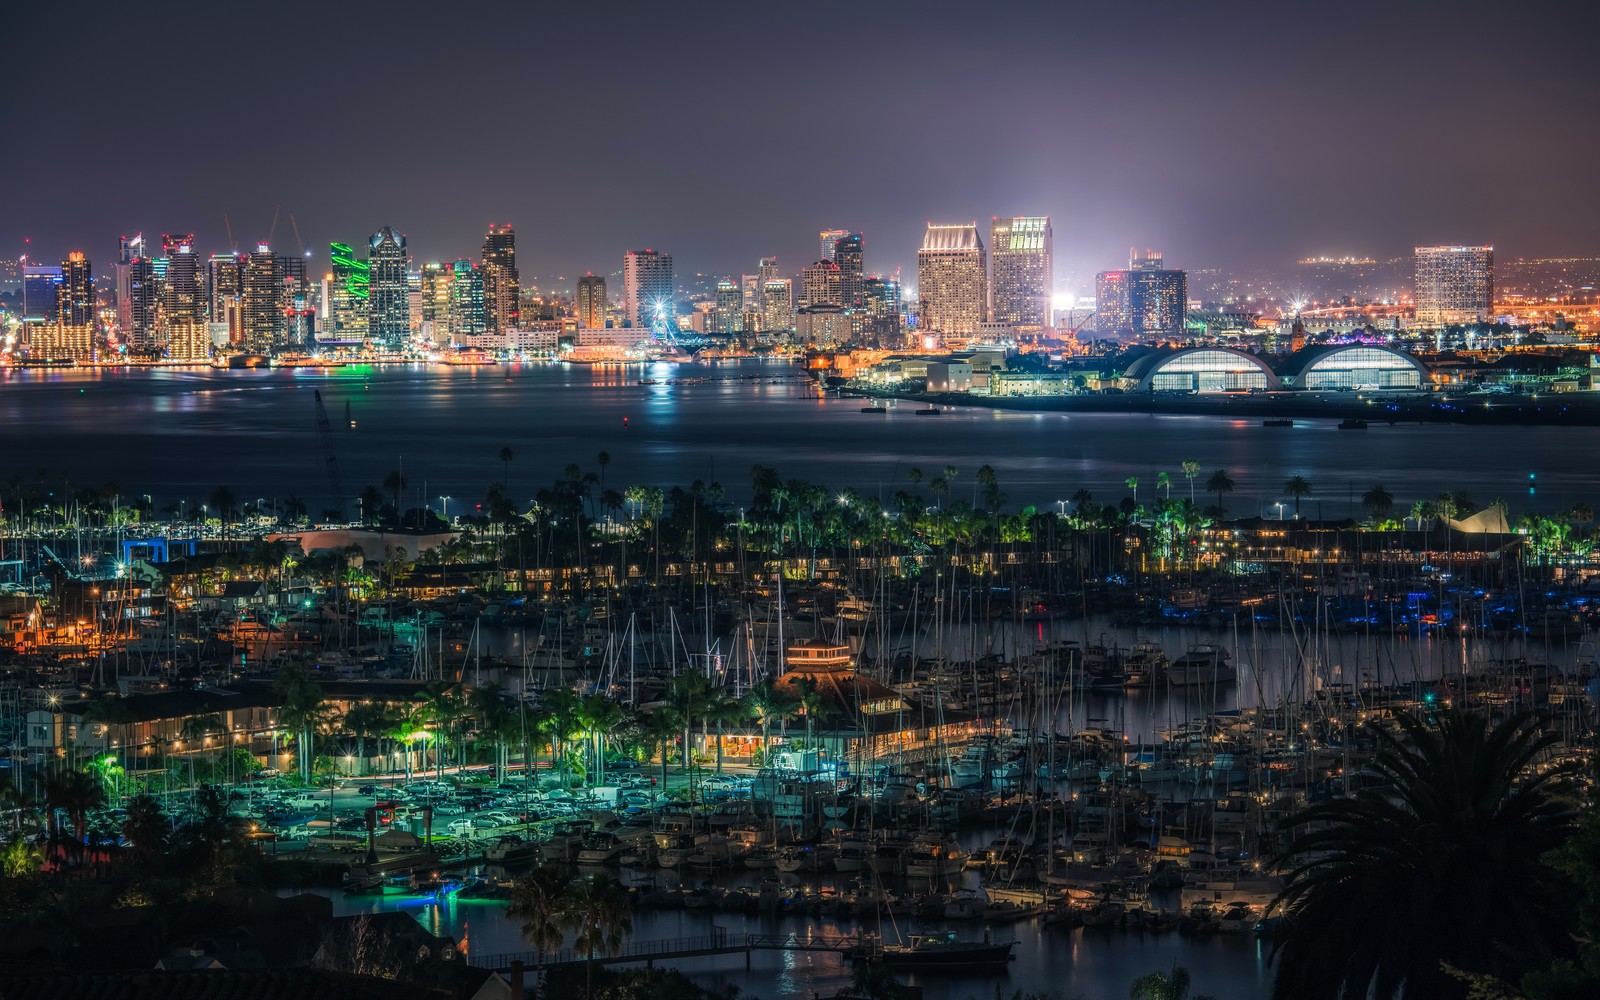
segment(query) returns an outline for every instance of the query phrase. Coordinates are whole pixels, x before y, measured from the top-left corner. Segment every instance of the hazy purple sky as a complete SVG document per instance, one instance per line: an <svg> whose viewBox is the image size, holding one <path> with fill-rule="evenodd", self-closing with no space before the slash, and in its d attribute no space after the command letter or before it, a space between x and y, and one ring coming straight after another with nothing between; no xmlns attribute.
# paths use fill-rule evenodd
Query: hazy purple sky
<svg viewBox="0 0 1600 1000"><path fill-rule="evenodd" d="M40 257L84 248L97 263L112 259L120 232L197 231L203 252L224 249L224 212L242 245L265 237L278 204L277 246L293 249L289 212L323 262L330 238L355 243L386 223L405 231L418 260L475 256L487 222L515 223L524 275L613 272L630 246L671 249L680 274L753 271L758 256L775 252L791 273L815 256L818 229L839 226L865 232L868 270L912 269L923 223L1042 213L1053 215L1059 284L1120 261L1130 244L1162 248L1179 267L1253 265L1323 253L1393 256L1426 242L1493 241L1505 256L1597 252L1600 85L1591 55L1599 15L1587 4L1342 4L887 2L726 3L267 3L85 5L68 16L39 1L9 11L5 65L6 211L0 215L0 255L14 256L26 235Z"/></svg>

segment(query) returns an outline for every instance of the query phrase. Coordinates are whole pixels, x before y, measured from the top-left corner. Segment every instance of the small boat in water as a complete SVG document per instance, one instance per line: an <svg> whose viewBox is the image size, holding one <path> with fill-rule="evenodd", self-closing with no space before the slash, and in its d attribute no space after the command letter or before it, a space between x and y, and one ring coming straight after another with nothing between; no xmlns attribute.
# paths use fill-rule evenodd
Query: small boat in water
<svg viewBox="0 0 1600 1000"><path fill-rule="evenodd" d="M926 415L939 415L942 411L936 407L931 407L929 408L923 408L914 410L915 415L923 416Z"/></svg>
<svg viewBox="0 0 1600 1000"><path fill-rule="evenodd" d="M864 406L860 408L860 412L865 413L888 413L887 407L879 405L881 406Z"/></svg>
<svg viewBox="0 0 1600 1000"><path fill-rule="evenodd" d="M1237 669L1230 662L1230 655L1219 646L1211 643L1203 643L1193 646L1181 656L1171 661L1166 668L1166 675L1170 684L1178 686L1234 683L1237 679Z"/></svg>
<svg viewBox="0 0 1600 1000"><path fill-rule="evenodd" d="M1291 419L1266 419L1262 421L1262 426L1267 427L1293 427L1295 422Z"/></svg>
<svg viewBox="0 0 1600 1000"><path fill-rule="evenodd" d="M1000 943L959 940L954 932L935 934L912 934L906 944L884 945L879 949L867 949L865 957L877 959L888 967L929 971L943 970L962 971L977 967L1003 966L1011 960L1015 940Z"/></svg>
<svg viewBox="0 0 1600 1000"><path fill-rule="evenodd" d="M1350 418L1344 420L1338 425L1338 429L1344 430L1357 429L1368 430L1368 422L1362 419Z"/></svg>

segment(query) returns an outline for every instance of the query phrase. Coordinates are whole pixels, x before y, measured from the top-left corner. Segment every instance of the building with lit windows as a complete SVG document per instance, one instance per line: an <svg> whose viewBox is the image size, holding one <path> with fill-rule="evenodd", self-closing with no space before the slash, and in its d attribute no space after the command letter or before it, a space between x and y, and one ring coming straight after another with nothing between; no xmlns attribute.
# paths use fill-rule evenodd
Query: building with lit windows
<svg viewBox="0 0 1600 1000"><path fill-rule="evenodd" d="M451 267L451 277L449 297L449 324L450 344L461 344L465 338L477 336L487 332L484 273L467 260L456 260Z"/></svg>
<svg viewBox="0 0 1600 1000"><path fill-rule="evenodd" d="M368 250L369 283L368 310L368 337L372 342L394 351L405 346L409 335L409 316L406 237L385 226L370 238Z"/></svg>
<svg viewBox="0 0 1600 1000"><path fill-rule="evenodd" d="M58 320L62 325L76 327L92 326L95 321L96 305L91 263L82 252L72 252L61 264L62 280L59 290L57 313Z"/></svg>
<svg viewBox="0 0 1600 1000"><path fill-rule="evenodd" d="M244 255L240 276L240 326L238 341L251 350L264 351L283 342L286 338L287 327L283 304L283 275L278 256L267 243L259 243L254 252Z"/></svg>
<svg viewBox="0 0 1600 1000"><path fill-rule="evenodd" d="M673 300L674 290L673 257L668 253L647 249L626 252L624 263L624 300L625 320L630 326L649 328L658 312L669 318L675 315Z"/></svg>
<svg viewBox="0 0 1600 1000"><path fill-rule="evenodd" d="M762 298L762 316L763 330L769 332L778 332L792 330L794 326L794 312L792 280L787 278L774 278L763 283Z"/></svg>
<svg viewBox="0 0 1600 1000"><path fill-rule="evenodd" d="M520 283L515 258L515 236L511 225L491 225L482 244L482 267L484 278L485 321L489 332L498 334L518 327L520 320Z"/></svg>
<svg viewBox="0 0 1600 1000"><path fill-rule="evenodd" d="M849 339L851 331L849 311L835 304L820 304L799 309L794 316L794 327L796 339L803 344L822 347L843 343Z"/></svg>
<svg viewBox="0 0 1600 1000"><path fill-rule="evenodd" d="M1103 333L1125 335L1137 340L1176 339L1184 335L1188 301L1186 271L1165 268L1163 256L1153 251L1132 251L1127 270L1102 272L1096 276L1096 329Z"/></svg>
<svg viewBox="0 0 1600 1000"><path fill-rule="evenodd" d="M1263 359L1246 352L1220 347L1195 347L1191 348L1151 350L1138 356L1122 373L1122 387L1128 391L1149 392L1213 393L1230 391L1275 390L1281 387L1278 377Z"/></svg>
<svg viewBox="0 0 1600 1000"><path fill-rule="evenodd" d="M923 329L961 337L971 336L987 315L986 263L984 246L976 224L941 225L929 223L918 256L918 285L920 325Z"/></svg>
<svg viewBox="0 0 1600 1000"><path fill-rule="evenodd" d="M422 335L436 345L443 346L452 343L452 311L451 306L454 278L453 267L436 262L424 263L419 275L421 323Z"/></svg>
<svg viewBox="0 0 1600 1000"><path fill-rule="evenodd" d="M1354 343L1311 347L1290 355L1279 368L1283 382L1287 385L1308 390L1357 390L1362 389L1415 390L1431 384L1431 376L1426 366L1410 354L1383 346Z"/></svg>
<svg viewBox="0 0 1600 1000"><path fill-rule="evenodd" d="M991 223L989 304L991 320L1015 327L1045 327L1050 324L1053 281L1052 231L1049 217L1029 217L994 218Z"/></svg>
<svg viewBox="0 0 1600 1000"><path fill-rule="evenodd" d="M591 329L601 329L605 327L607 307L606 277L590 273L578 278L576 293L576 311L579 327Z"/></svg>
<svg viewBox="0 0 1600 1000"><path fill-rule="evenodd" d="M325 339L347 342L358 342L367 340L369 330L370 266L367 260L358 259L350 245L335 242L330 244L330 260L331 274L327 293Z"/></svg>
<svg viewBox="0 0 1600 1000"><path fill-rule="evenodd" d="M851 233L836 240L834 254L831 260L839 269L839 302L848 307L858 305L864 273L864 239L861 233Z"/></svg>
<svg viewBox="0 0 1600 1000"><path fill-rule="evenodd" d="M841 305L846 304L843 298L841 269L838 264L830 260L820 260L802 269L801 288L801 307L811 307L825 305Z"/></svg>
<svg viewBox="0 0 1600 1000"><path fill-rule="evenodd" d="M835 257L835 248L838 241L851 235L850 230L840 229L822 230L819 235L819 259L833 261Z"/></svg>
<svg viewBox="0 0 1600 1000"><path fill-rule="evenodd" d="M741 332L743 328L743 295L740 285L729 279L718 280L716 287L712 317L711 332L721 334L729 334Z"/></svg>
<svg viewBox="0 0 1600 1000"><path fill-rule="evenodd" d="M1415 322L1420 329L1433 329L1446 326L1492 323L1494 319L1494 250L1492 246L1437 246L1414 248Z"/></svg>

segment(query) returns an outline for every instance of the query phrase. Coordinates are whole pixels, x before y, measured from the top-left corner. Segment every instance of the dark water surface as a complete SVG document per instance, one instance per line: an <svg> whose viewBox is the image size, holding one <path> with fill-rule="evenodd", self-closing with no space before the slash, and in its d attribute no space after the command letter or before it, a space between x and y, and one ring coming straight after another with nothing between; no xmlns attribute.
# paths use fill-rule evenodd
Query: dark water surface
<svg viewBox="0 0 1600 1000"><path fill-rule="evenodd" d="M931 478L947 464L958 467L952 497L968 496L979 464L993 464L1010 503L1048 507L1086 487L1102 502L1128 495L1124 480L1138 475L1142 500L1153 496L1156 472L1170 472L1177 496L1189 492L1180 467L1186 458L1200 462L1199 491L1214 469L1226 468L1237 485L1226 504L1232 513L1276 515L1283 480L1301 473L1315 486L1301 508L1307 516L1341 517L1359 510L1359 496L1375 482L1385 482L1401 507L1447 490L1466 489L1479 504L1504 496L1517 511L1528 503L1529 473L1537 473L1537 506L1546 510L1596 498L1590 460L1596 431L1587 428L1373 424L1368 431L1339 431L1332 420L1299 421L1291 428L1264 428L1258 418L1040 413L957 408L929 418L905 403L885 414L860 413L861 400L819 397L794 366L770 362L610 367L542 365L480 367L408 366L257 370L80 370L8 372L0 378L0 473L33 479L41 469L58 482L63 469L78 484L117 483L125 496L151 492L161 504L204 497L225 484L241 499L298 495L319 513L330 493L316 427L313 390L320 388L332 420L345 491L350 498L403 463L412 505L449 495L451 513L462 513L504 475L498 452L510 446L512 492L525 501L572 463L597 472L596 454L608 451L607 487L720 481L735 504L747 497L751 465L773 465L780 473L889 498L916 465Z"/></svg>

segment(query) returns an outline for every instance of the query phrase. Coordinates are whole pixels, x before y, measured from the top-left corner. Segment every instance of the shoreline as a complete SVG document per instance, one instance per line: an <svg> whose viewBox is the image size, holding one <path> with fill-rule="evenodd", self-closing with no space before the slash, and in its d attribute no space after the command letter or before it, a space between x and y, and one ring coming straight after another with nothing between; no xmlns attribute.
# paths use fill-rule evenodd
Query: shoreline
<svg viewBox="0 0 1600 1000"><path fill-rule="evenodd" d="M1209 416L1231 418L1364 420L1372 424L1451 423L1475 425L1600 426L1600 391L1539 395L1497 394L1495 398L1447 397L1439 393L1329 393L1287 392L1267 394L1222 394L1183 396L1157 396L1145 394L1090 394L1044 397L984 397L961 393L912 393L844 387L840 395L865 399L900 399L930 407L993 409L1035 412Z"/></svg>

